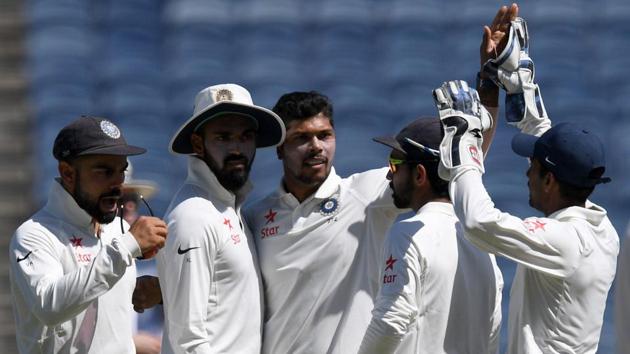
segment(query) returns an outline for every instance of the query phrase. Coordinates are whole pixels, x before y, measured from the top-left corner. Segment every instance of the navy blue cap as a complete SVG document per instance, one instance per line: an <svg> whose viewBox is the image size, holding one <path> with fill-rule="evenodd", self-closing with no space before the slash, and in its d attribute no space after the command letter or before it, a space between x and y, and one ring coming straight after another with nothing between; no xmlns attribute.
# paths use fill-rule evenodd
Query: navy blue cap
<svg viewBox="0 0 630 354"><path fill-rule="evenodd" d="M443 135L442 127L439 119L434 117L422 117L415 120L405 127L395 136L386 136L373 138L373 140L390 147L406 155L409 160L439 160L439 148Z"/></svg>
<svg viewBox="0 0 630 354"><path fill-rule="evenodd" d="M551 172L558 180L573 186L585 188L592 187L598 184L611 182L609 177L601 177L605 171L605 156L603 144L596 135L571 123L560 123L550 129L539 137L521 133L517 134L512 141L512 148L515 153L522 156L536 159Z"/></svg>
<svg viewBox="0 0 630 354"><path fill-rule="evenodd" d="M63 128L58 134L55 140L53 148L53 156L58 160L68 160L79 156L86 155L102 154L107 155L120 155L124 156L137 155L144 153L146 149L136 146L128 145L126 141L118 127L108 120L103 118L90 116L81 116Z"/></svg>

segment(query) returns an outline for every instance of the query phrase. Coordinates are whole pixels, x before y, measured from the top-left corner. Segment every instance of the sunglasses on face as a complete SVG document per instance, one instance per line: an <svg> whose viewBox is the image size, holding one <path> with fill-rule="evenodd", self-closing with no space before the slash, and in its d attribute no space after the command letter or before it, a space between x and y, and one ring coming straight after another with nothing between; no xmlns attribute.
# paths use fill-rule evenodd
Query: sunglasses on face
<svg viewBox="0 0 630 354"><path fill-rule="evenodd" d="M398 166L404 164L409 164L414 163L416 164L425 161L429 161L428 159L422 160L418 160L416 159L412 160L398 159L391 157L390 156L388 160L390 172L393 174L394 173L398 170Z"/></svg>

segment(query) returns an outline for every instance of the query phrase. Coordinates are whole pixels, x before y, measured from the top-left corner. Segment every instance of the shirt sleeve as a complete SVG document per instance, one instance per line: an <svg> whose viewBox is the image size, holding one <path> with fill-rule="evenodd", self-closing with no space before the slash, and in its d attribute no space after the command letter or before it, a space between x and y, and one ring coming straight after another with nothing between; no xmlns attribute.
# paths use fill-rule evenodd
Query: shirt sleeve
<svg viewBox="0 0 630 354"><path fill-rule="evenodd" d="M417 294L422 286L421 282L427 266L418 249L412 242L412 236L401 231L398 223L388 237L384 248L383 271L381 275L381 288L376 300L372 313L372 317L360 347L359 353L364 354L372 353L377 354L394 353L416 320L418 313Z"/></svg>
<svg viewBox="0 0 630 354"><path fill-rule="evenodd" d="M128 267L133 266L133 256L120 238L133 237L128 233L112 240L111 244L101 244L100 250L89 265L79 267L72 272L64 273L63 262L64 255L59 252L53 240L55 237L45 230L32 225L19 228L13 238L10 251L12 279L27 303L32 305L32 310L35 316L46 326L53 326L71 319L86 309L92 301L108 291L122 278Z"/></svg>
<svg viewBox="0 0 630 354"><path fill-rule="evenodd" d="M548 218L535 218L521 219L496 209L485 188L482 183L481 174L477 171L472 169L462 173L451 182L450 191L457 216L464 227L466 237L474 244L482 250L509 258L529 268L559 277L568 277L574 272L578 265L581 245L576 230L568 223Z"/></svg>
<svg viewBox="0 0 630 354"><path fill-rule="evenodd" d="M213 261L216 257L216 232L209 221L211 214L204 217L194 216L195 212L191 210L186 213L180 210L168 222L169 237L165 246L158 260L162 265L158 267L164 306L166 314L165 324L168 328L169 340L174 353L212 353L206 326L210 294L212 287L214 275Z"/></svg>
<svg viewBox="0 0 630 354"><path fill-rule="evenodd" d="M617 338L617 354L630 354L630 324L630 233L628 233L625 238L621 252L618 259L618 270L616 279L615 296L615 323Z"/></svg>

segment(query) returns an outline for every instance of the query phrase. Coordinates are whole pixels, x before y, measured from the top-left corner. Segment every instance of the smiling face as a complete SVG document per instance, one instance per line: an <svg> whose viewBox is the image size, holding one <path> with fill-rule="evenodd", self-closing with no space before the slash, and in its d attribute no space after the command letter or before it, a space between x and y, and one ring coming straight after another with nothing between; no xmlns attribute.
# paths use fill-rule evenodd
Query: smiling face
<svg viewBox="0 0 630 354"><path fill-rule="evenodd" d="M301 200L305 197L315 192L328 176L331 170L336 146L335 133L329 118L320 113L310 118L291 121L287 127L286 139L278 149L278 156L283 161L284 175L284 182L288 190Z"/></svg>
<svg viewBox="0 0 630 354"><path fill-rule="evenodd" d="M73 197L78 205L99 223L106 224L113 221L117 213L118 202L122 195L122 184L124 180L124 172L128 165L126 156L104 155L85 155L77 158L71 162L60 161L59 168L64 187Z"/></svg>
<svg viewBox="0 0 630 354"><path fill-rule="evenodd" d="M227 114L219 117L213 118L203 125L199 132L192 135L191 140L194 152L205 161L209 168L216 176L221 185L228 190L234 192L238 191L247 181L255 154L256 144L256 127L254 122L251 118L239 115Z"/></svg>

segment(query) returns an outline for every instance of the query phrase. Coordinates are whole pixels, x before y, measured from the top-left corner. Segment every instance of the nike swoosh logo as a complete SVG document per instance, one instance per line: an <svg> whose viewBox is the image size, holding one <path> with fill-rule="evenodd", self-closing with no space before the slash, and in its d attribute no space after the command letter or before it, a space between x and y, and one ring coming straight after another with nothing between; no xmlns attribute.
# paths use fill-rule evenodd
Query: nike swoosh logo
<svg viewBox="0 0 630 354"><path fill-rule="evenodd" d="M190 251L191 250L199 248L200 247L192 247L185 249L181 249L181 244L178 248L177 253L181 255L182 255Z"/></svg>
<svg viewBox="0 0 630 354"><path fill-rule="evenodd" d="M29 251L25 256L21 258L19 257L17 257L17 263L18 263L26 259L31 255L32 251Z"/></svg>
<svg viewBox="0 0 630 354"><path fill-rule="evenodd" d="M556 163L555 163L551 161L550 161L548 156L546 156L545 159L545 161L554 166L556 166Z"/></svg>

